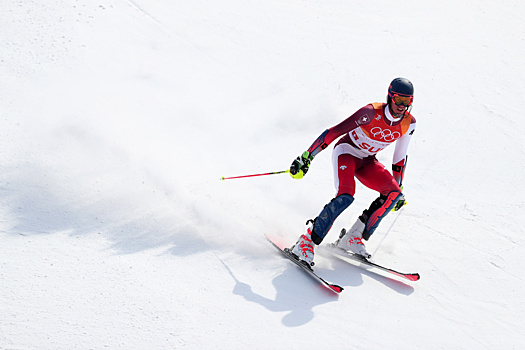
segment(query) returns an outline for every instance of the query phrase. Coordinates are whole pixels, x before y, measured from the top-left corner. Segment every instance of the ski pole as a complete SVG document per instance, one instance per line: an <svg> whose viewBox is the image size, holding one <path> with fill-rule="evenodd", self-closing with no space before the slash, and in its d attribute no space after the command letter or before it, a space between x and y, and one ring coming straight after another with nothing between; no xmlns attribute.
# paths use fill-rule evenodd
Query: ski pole
<svg viewBox="0 0 525 350"><path fill-rule="evenodd" d="M286 173L288 173L290 172L289 168L288 170L282 171L272 172L259 174L247 175L231 177L221 177L220 180L237 179L241 178L254 177L270 175Z"/></svg>

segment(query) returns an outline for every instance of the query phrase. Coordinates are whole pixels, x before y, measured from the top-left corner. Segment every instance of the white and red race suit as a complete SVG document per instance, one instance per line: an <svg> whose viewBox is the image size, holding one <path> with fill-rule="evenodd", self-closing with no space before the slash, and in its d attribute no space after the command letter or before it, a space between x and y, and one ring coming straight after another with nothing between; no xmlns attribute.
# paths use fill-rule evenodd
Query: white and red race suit
<svg viewBox="0 0 525 350"><path fill-rule="evenodd" d="M402 183L407 160L407 154L408 146L416 125L416 119L407 111L403 117L397 118L392 115L386 103L371 103L361 108L345 120L322 133L308 150L314 157L339 137L343 136L336 144L334 148L332 158L334 169L334 180L338 196L342 194L349 194L354 197L355 191L355 176L363 185L380 193L386 195L393 191L401 192L400 187ZM396 143L393 157L392 174L377 160L376 154L394 142Z"/></svg>

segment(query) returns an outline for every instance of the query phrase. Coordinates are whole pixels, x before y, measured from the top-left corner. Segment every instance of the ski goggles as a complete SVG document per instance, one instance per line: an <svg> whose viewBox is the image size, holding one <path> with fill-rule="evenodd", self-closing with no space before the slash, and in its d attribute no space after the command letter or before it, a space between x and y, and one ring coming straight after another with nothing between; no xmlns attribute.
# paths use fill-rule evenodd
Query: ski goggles
<svg viewBox="0 0 525 350"><path fill-rule="evenodd" d="M395 104L398 105L402 105L406 107L408 107L412 104L413 100L413 96L411 95L402 95L395 93L391 96L391 97Z"/></svg>

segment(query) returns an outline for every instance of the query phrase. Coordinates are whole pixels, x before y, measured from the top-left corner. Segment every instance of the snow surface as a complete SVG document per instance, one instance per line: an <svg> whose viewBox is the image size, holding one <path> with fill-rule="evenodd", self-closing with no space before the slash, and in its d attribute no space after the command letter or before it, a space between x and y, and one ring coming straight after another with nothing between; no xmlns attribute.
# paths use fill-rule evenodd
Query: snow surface
<svg viewBox="0 0 525 350"><path fill-rule="evenodd" d="M47 0L3 0L0 6L0 118L0 349L284 349L525 349L524 208L525 121L520 111L525 97L525 3L521 1L298 1ZM385 101L388 82L399 75L412 79L416 90L413 112L419 123L412 142L404 185L408 206L386 218L367 245L377 262L422 276L420 282L406 283L383 277L320 254L316 257L318 273L346 288L339 297L325 290L277 253L263 237L265 232L291 245L303 230L306 219L314 218L334 194L329 149L318 155L305 179L297 181L285 174L219 182L220 177L284 170L322 132L367 103ZM377 195L359 185L354 203L336 222L326 241L333 241ZM392 150L388 148L379 158L389 169Z"/></svg>

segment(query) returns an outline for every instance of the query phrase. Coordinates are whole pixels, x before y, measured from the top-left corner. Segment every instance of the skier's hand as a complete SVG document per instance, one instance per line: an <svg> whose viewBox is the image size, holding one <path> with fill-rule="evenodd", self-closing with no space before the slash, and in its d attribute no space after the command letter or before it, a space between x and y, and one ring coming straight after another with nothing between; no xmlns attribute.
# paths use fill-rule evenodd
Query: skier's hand
<svg viewBox="0 0 525 350"><path fill-rule="evenodd" d="M314 159L307 150L302 155L298 156L292 163L290 167L290 175L295 179L301 179L308 171L311 161Z"/></svg>
<svg viewBox="0 0 525 350"><path fill-rule="evenodd" d="M402 199L398 201L392 210L392 211L396 211L400 210L403 206L407 204L406 200L404 199Z"/></svg>
<svg viewBox="0 0 525 350"><path fill-rule="evenodd" d="M392 210L392 211L396 211L400 210L403 206L407 204L406 200L405 199L404 194L402 197L396 204ZM403 191L403 186L401 186L401 191Z"/></svg>

